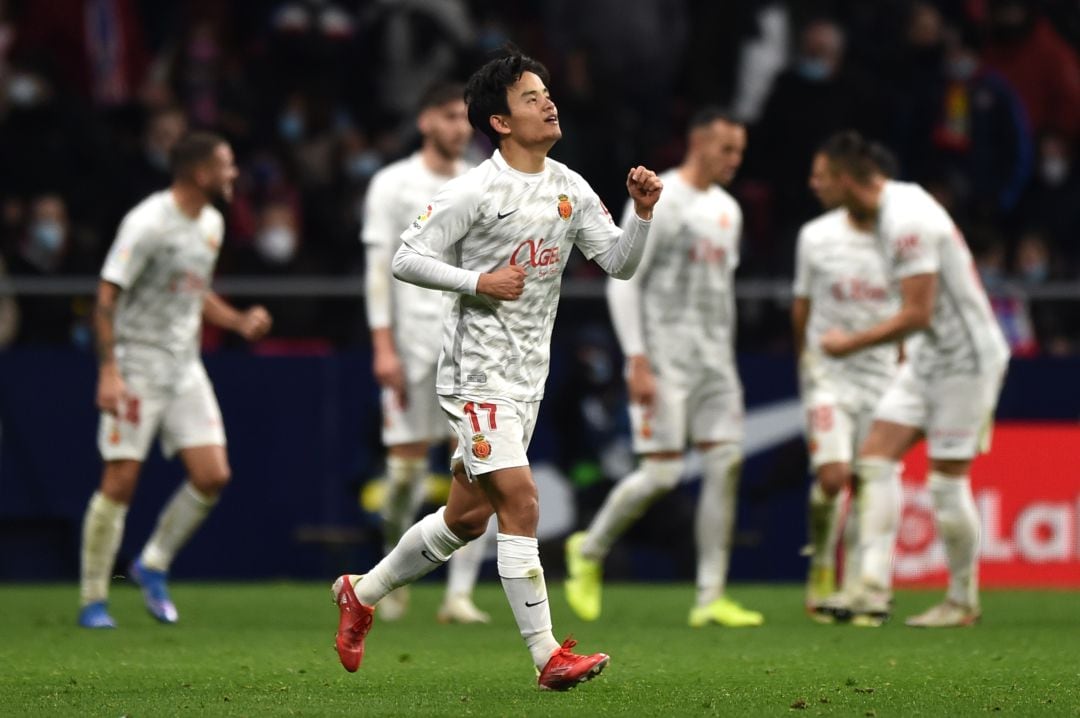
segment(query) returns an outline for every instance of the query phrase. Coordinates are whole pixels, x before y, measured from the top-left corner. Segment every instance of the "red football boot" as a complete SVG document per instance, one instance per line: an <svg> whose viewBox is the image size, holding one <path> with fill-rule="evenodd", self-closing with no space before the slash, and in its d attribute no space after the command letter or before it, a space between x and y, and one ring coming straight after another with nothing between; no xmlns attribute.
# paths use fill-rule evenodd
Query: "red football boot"
<svg viewBox="0 0 1080 718"><path fill-rule="evenodd" d="M586 656L574 654L570 649L577 644L573 639L567 638L560 647L552 653L551 657L540 673L538 680L539 687L544 690L564 691L589 680L600 674L610 661L610 657L602 652Z"/></svg>
<svg viewBox="0 0 1080 718"><path fill-rule="evenodd" d="M375 609L361 603L355 593L351 575L343 575L336 580L333 591L340 613L338 630L336 634L336 649L341 663L347 671L354 672L360 667L364 653L364 640L372 626Z"/></svg>

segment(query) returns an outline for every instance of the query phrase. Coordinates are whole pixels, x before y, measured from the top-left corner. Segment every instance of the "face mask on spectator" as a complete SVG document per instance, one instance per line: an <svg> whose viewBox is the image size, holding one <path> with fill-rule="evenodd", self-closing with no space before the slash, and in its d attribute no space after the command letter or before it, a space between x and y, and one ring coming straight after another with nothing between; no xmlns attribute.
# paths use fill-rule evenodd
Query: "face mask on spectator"
<svg viewBox="0 0 1080 718"><path fill-rule="evenodd" d="M61 248L64 238L64 231L62 225L54 219L37 220L31 227L30 234L33 244L39 251L50 255L54 254Z"/></svg>
<svg viewBox="0 0 1080 718"><path fill-rule="evenodd" d="M302 116L296 112L291 111L285 113L280 117L278 128L280 136L285 140L289 142L296 142L303 136L304 130L304 122Z"/></svg>
<svg viewBox="0 0 1080 718"><path fill-rule="evenodd" d="M257 250L264 259L273 264L286 264L295 256L297 248L297 239L295 233L289 227L278 225L265 228L257 236L255 246Z"/></svg>
<svg viewBox="0 0 1080 718"><path fill-rule="evenodd" d="M819 58L809 57L801 57L796 64L796 72L807 81L817 83L826 81L831 76L831 69L828 62Z"/></svg>
<svg viewBox="0 0 1080 718"><path fill-rule="evenodd" d="M1044 158L1041 163L1040 172L1041 177L1046 184L1055 187L1059 186L1064 183L1068 176L1070 169L1069 164L1066 158L1061 156L1049 156Z"/></svg>

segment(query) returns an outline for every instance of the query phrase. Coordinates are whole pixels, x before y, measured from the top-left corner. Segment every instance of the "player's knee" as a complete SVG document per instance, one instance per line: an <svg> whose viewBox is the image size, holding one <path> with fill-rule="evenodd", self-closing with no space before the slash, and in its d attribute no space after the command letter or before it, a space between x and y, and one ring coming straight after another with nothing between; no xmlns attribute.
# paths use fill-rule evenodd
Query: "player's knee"
<svg viewBox="0 0 1080 718"><path fill-rule="evenodd" d="M490 509L476 508L454 518L446 517L448 527L457 536L466 541L471 541L477 539L485 533L492 513Z"/></svg>
<svg viewBox="0 0 1080 718"><path fill-rule="evenodd" d="M648 483L650 490L658 494L669 492L677 486L684 469L684 460L681 455L676 458L646 458L642 463L642 471Z"/></svg>
<svg viewBox="0 0 1080 718"><path fill-rule="evenodd" d="M817 472L818 483L825 495L833 497L840 493L849 483L851 478L851 471L848 464L839 462L824 465Z"/></svg>
<svg viewBox="0 0 1080 718"><path fill-rule="evenodd" d="M192 474L189 478L191 482L200 493L210 497L215 497L222 493L231 479L231 469L226 465L202 471Z"/></svg>
<svg viewBox="0 0 1080 718"><path fill-rule="evenodd" d="M126 460L108 462L104 468L100 488L100 492L112 501L126 505L130 505L137 484L140 466L140 462Z"/></svg>

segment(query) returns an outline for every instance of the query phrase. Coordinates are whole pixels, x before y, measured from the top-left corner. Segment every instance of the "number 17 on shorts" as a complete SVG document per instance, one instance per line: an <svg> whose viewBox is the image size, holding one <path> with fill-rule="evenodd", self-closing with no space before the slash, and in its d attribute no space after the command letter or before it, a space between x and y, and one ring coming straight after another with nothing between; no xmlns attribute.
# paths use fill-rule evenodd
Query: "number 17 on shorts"
<svg viewBox="0 0 1080 718"><path fill-rule="evenodd" d="M458 448L454 456L463 460L470 479L496 470L529 465L526 452L534 430L540 402L522 402L500 399L473 399L456 396L439 396L440 404L458 441Z"/></svg>

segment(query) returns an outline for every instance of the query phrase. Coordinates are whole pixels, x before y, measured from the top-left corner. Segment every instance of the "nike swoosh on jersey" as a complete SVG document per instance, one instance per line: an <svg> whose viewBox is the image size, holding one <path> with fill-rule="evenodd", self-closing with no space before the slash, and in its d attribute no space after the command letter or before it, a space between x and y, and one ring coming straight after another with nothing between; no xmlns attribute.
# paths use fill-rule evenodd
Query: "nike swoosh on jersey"
<svg viewBox="0 0 1080 718"><path fill-rule="evenodd" d="M503 219L513 214L519 210L517 209L505 213L499 212L497 214L497 219Z"/></svg>

